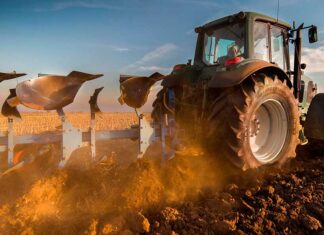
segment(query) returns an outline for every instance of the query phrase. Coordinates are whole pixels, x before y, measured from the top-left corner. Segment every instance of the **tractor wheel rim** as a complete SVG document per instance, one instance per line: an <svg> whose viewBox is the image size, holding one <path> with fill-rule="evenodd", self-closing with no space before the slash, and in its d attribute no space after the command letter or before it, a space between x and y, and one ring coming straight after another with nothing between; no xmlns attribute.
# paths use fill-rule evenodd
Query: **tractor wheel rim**
<svg viewBox="0 0 324 235"><path fill-rule="evenodd" d="M255 158L262 164L266 164L274 162L277 160L284 145L288 134L288 119L287 114L284 108L280 102L276 100L272 99L268 99L261 104L257 109L254 116L250 122L249 133L249 142L251 150Z"/></svg>

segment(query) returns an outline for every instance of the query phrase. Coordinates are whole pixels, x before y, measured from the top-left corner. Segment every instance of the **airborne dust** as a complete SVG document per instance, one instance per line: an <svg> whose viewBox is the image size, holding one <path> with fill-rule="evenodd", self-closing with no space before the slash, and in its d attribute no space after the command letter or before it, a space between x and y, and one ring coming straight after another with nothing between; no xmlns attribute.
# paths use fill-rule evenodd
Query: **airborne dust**
<svg viewBox="0 0 324 235"><path fill-rule="evenodd" d="M136 225L146 218L140 213L148 213L162 208L166 205L176 204L188 198L195 198L199 193L208 188L215 188L220 186L220 175L211 161L207 158L196 156L184 156L176 158L162 167L159 160L142 159L126 165L117 164L115 153L105 159L99 164L91 164L84 159L84 167L80 169L80 157L77 164L72 164L65 169L59 170L53 168L53 155L57 154L57 146L53 145L45 155L26 167L6 174L0 180L1 195L0 222L0 230L7 233L48 234L65 234L89 232L94 229L103 233L118 232L128 229L132 232L133 227L139 226L135 232L149 231L149 227L145 228L145 225Z"/></svg>
<svg viewBox="0 0 324 235"><path fill-rule="evenodd" d="M323 175L324 165L323 158L314 156L310 160L304 152L303 158L288 163L281 169L260 169L237 174L228 174L228 169L215 161L212 156L196 155L194 149L161 165L159 146L153 146L144 159L134 161L137 143L125 140L99 143L98 147L107 154L98 164L92 164L89 159L87 147L76 151L69 165L63 169L56 169L59 153L59 145L49 145L35 161L23 168L7 173L0 178L0 234L153 234L219 234L236 233L240 234L285 232L292 233L299 231L306 233L323 231L324 194ZM36 145L30 151L37 151L41 147ZM115 148L114 152L108 151Z"/></svg>

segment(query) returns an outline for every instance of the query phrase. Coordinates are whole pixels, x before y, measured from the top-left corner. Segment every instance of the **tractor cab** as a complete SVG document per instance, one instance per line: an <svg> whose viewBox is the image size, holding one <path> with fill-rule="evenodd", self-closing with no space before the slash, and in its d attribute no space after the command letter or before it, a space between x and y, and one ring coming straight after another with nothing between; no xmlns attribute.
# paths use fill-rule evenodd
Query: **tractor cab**
<svg viewBox="0 0 324 235"><path fill-rule="evenodd" d="M240 12L240 13L219 19L209 23L201 27L195 28L198 35L198 41L196 50L195 63L199 65L208 66L215 66L224 67L236 64L246 59L257 59L269 62L275 64L287 73L290 69L289 62L288 35L291 28L289 24L261 14L250 12Z"/></svg>

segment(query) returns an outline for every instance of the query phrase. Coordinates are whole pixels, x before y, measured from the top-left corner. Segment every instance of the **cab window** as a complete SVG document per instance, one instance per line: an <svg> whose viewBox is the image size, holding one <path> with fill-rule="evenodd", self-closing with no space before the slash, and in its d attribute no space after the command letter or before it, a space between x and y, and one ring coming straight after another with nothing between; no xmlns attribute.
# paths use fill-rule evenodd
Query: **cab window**
<svg viewBox="0 0 324 235"><path fill-rule="evenodd" d="M284 70L286 70L286 65L284 49L284 40L283 31L281 28L272 26L270 30L271 34L271 54L272 60L271 62L276 64L281 68Z"/></svg>
<svg viewBox="0 0 324 235"><path fill-rule="evenodd" d="M254 52L253 57L254 59L258 59L270 62L269 51L269 43L268 28L268 24L266 23L256 21L254 25L254 32L253 36L254 48Z"/></svg>
<svg viewBox="0 0 324 235"><path fill-rule="evenodd" d="M287 70L287 63L285 55L284 38L284 29L276 26L271 25L267 23L256 21L254 24L254 28L253 39L254 45L253 43L254 52L252 58L262 60L273 63L277 65L284 70Z"/></svg>
<svg viewBox="0 0 324 235"><path fill-rule="evenodd" d="M244 49L245 39L244 24L240 23L235 23L233 24L225 25L210 29L205 32L204 37L204 41L203 62L208 65L224 65L227 60L237 57L244 58Z"/></svg>

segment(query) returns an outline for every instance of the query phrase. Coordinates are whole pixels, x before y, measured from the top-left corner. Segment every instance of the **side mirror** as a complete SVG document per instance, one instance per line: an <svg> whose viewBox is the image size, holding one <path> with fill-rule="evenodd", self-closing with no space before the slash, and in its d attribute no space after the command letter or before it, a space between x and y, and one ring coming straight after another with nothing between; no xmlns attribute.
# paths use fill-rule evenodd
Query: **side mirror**
<svg viewBox="0 0 324 235"><path fill-rule="evenodd" d="M317 28L316 26L312 26L309 30L308 32L309 42L310 43L314 43L318 41Z"/></svg>

